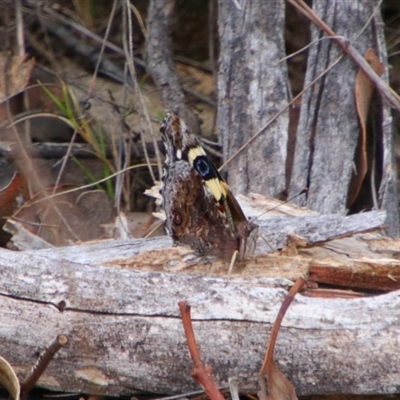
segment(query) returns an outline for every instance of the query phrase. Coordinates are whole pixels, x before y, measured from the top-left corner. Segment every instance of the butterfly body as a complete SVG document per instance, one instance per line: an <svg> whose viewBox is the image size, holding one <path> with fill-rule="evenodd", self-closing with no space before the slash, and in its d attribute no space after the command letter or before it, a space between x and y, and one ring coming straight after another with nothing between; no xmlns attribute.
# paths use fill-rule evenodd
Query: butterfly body
<svg viewBox="0 0 400 400"><path fill-rule="evenodd" d="M182 120L174 114L167 114L160 129L166 150L166 159L164 163L163 190L162 188L163 204L166 215L166 229L176 243L189 245L197 252L201 254L215 254L229 260L236 250L239 254L239 261L254 253L258 230L258 226L248 221L234 196L214 165L208 157L195 136L190 133Z"/></svg>

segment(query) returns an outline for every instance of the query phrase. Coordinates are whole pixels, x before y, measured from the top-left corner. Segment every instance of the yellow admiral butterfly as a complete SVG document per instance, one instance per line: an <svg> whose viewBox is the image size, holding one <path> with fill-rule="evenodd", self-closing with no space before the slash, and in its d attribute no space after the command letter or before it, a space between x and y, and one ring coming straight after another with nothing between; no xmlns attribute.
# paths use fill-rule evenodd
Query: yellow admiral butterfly
<svg viewBox="0 0 400 400"><path fill-rule="evenodd" d="M160 129L166 152L166 158L164 164L163 189L162 188L163 205L166 215L166 229L176 243L187 244L200 254L214 254L229 259L238 251L240 261L254 253L258 232L258 226L247 220L240 206L230 190L227 184L207 155L195 136L189 132L185 124L177 115L170 113L166 116Z"/></svg>

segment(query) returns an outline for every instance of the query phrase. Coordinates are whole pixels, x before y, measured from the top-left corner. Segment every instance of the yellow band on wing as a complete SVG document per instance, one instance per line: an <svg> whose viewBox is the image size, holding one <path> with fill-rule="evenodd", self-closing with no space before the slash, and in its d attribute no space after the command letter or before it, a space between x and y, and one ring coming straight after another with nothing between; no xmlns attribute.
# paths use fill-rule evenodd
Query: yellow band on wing
<svg viewBox="0 0 400 400"><path fill-rule="evenodd" d="M219 201L226 196L221 185L221 183L218 178L211 178L213 179L206 180L204 181L208 188L216 199L218 201Z"/></svg>
<svg viewBox="0 0 400 400"><path fill-rule="evenodd" d="M206 155L205 151L204 150L201 146L197 146L189 149L188 154L189 161L192 165L196 157Z"/></svg>
<svg viewBox="0 0 400 400"><path fill-rule="evenodd" d="M212 162L208 157L203 148L200 145L195 147L190 148L188 152L188 160L191 165L195 167L203 179L208 188L217 201L222 202L228 193L228 187L226 183L222 178L218 172L218 171ZM202 164L207 167L202 171L198 169L199 166L198 161L202 160Z"/></svg>

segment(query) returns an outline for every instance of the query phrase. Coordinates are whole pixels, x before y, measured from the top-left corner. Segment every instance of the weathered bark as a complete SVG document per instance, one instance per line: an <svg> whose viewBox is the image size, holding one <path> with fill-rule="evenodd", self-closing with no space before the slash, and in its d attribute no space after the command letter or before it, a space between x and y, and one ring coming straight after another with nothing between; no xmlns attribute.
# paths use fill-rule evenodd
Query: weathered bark
<svg viewBox="0 0 400 400"><path fill-rule="evenodd" d="M197 257L187 248L173 246L170 238L163 237L145 240L109 241L69 247L17 252L0 249L0 354L14 366L21 377L26 376L38 353L59 334L67 335L70 343L57 354L40 381L42 386L58 390L108 394L112 395L129 394L142 390L160 393L177 393L198 388L190 375L192 365L187 351L177 303L186 299L192 307L195 333L205 362L212 364L218 384L225 385L229 376L240 376L240 387L246 390L257 391L257 374L262 361L270 329L288 287L294 279L311 274L316 282L322 265L335 267L339 275L357 265L361 281L378 279L379 286L372 289L390 290L400 288L400 261L392 256L400 246L400 242L357 238L346 247L341 243L347 239L330 242L323 247L302 248L290 247L281 252L265 256L261 239L257 255L244 264L235 266L233 276L227 278L228 263L209 257ZM393 349L397 343L397 321L400 317L400 294L396 292L378 297L346 300L334 299L324 300L299 296L289 310L279 337L276 355L277 363L293 382L299 394L326 393L394 393L399 377L400 361ZM320 216L303 208L283 205L279 211L288 216L278 221L276 216L270 221L260 218L261 233L276 246L284 245L286 233L300 234L307 239L309 245L314 241L327 241L330 237L380 227L385 219L383 211L345 217ZM241 202L248 215L260 214L260 207L272 208L263 196L254 196L253 201ZM366 287L345 277L345 284L351 287ZM274 231L285 232L282 237ZM357 367L368 364L369 369Z"/></svg>
<svg viewBox="0 0 400 400"><path fill-rule="evenodd" d="M192 132L199 133L199 122L197 118L187 106L181 83L176 72L173 57L172 41L171 32L172 16L175 0L151 0L149 5L147 26L148 28L148 38L146 48L146 60L148 70L153 78L155 83L161 94L164 108L168 111L174 111L184 120Z"/></svg>
<svg viewBox="0 0 400 400"><path fill-rule="evenodd" d="M198 388L190 375L192 364L187 350L177 304L181 300L187 300L192 307L195 333L205 362L212 364L217 383L224 386L230 376L240 377L240 389L255 391L257 387L257 374L262 361L270 329L290 282L284 278L274 279L263 277L217 277L132 270L137 258L167 262L167 255L176 250L166 248L158 252L138 252L144 241L113 242L66 248L26 252L0 251L0 352L16 369L20 377L25 376L41 350L59 334L68 335L69 342L50 364L40 382L42 386L58 390L111 394L131 394L140 390L162 393L182 392ZM400 291L381 296L351 300L337 299L326 300L297 296L285 318L279 335L275 358L279 366L295 385L298 394L327 393L393 393L398 391L400 360L395 350L398 345L398 321L400 317ZM121 260L104 266L113 257ZM101 263L99 253L106 257Z"/></svg>
<svg viewBox="0 0 400 400"><path fill-rule="evenodd" d="M324 213L345 213L350 181L353 173L355 153L359 136L359 123L355 103L355 79L358 69L355 63L346 56L320 79L302 97L300 120L297 131L295 155L290 186L290 195L295 195L307 185L310 190L305 194L294 201ZM383 30L380 16L375 16L362 32L360 32L375 10L377 2L363 2L328 0L314 3L314 10L336 33L349 39L362 55L372 46L386 66L384 79L388 80L387 69L387 56L383 40ZM391 119L387 105L379 104L379 115L375 119L379 122L378 133L374 132L377 142L373 156L376 162L375 170L369 172L375 179L375 187L372 183L372 190L379 193L379 207L388 211L388 233L395 236L398 231L398 220L397 197L395 182L395 166L393 162L393 148L391 136ZM332 40L326 39L310 47L305 86L311 82L342 55L340 48ZM313 27L311 41L319 39L325 35L317 28Z"/></svg>
<svg viewBox="0 0 400 400"><path fill-rule="evenodd" d="M288 100L286 63L277 63L285 55L284 40L284 0L267 2L261 1L251 1L237 2L229 0L219 0L218 21L220 33L220 66L218 74L218 105L217 130L222 138L224 157L225 161L287 104ZM285 187L285 167L287 146L288 116L285 112L273 124L234 159L230 162L227 168L230 186L237 192L246 193L250 191L279 197Z"/></svg>
<svg viewBox="0 0 400 400"><path fill-rule="evenodd" d="M393 124L390 106L385 102L382 103L381 131L381 155L382 159L380 161L382 174L380 181L378 192L379 207L387 212L387 218L386 222L387 230L387 234L392 237L398 237L400 228L399 223L399 202L397 181L398 179L396 164L393 138L394 134L393 129ZM373 27L373 31L375 35L374 40L380 60L384 62L385 66L383 77L389 83L389 69L386 61L388 58L382 18L379 12L372 21Z"/></svg>

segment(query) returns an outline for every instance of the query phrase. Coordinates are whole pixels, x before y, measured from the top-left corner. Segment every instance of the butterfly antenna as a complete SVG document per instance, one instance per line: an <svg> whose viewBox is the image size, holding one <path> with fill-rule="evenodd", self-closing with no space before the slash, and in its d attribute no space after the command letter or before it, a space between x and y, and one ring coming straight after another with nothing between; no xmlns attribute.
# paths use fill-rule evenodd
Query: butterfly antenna
<svg viewBox="0 0 400 400"><path fill-rule="evenodd" d="M308 188L307 187L305 188L297 194L290 198L278 205L264 212L259 215L253 220L251 221L253 222L255 221L263 215L276 209L290 202L299 196L308 192Z"/></svg>
<svg viewBox="0 0 400 400"><path fill-rule="evenodd" d="M272 250L273 253L276 249L274 249L270 243L268 241L263 235L260 235L259 237L264 240L264 241L268 247Z"/></svg>

